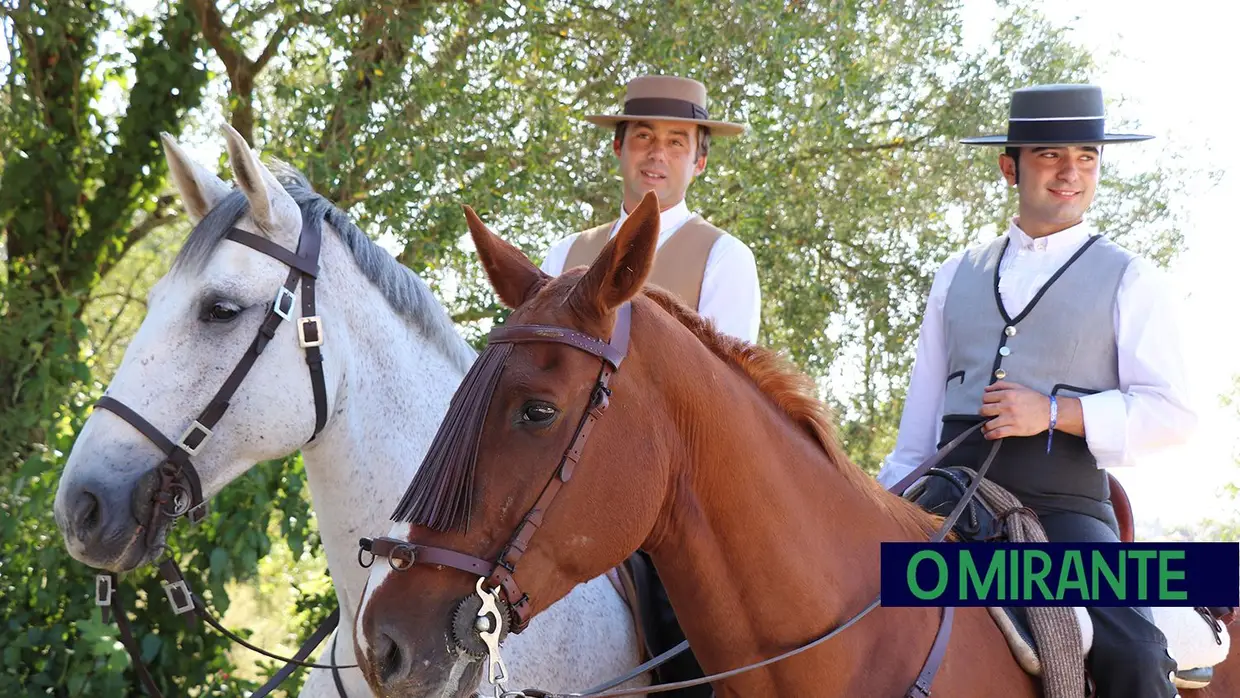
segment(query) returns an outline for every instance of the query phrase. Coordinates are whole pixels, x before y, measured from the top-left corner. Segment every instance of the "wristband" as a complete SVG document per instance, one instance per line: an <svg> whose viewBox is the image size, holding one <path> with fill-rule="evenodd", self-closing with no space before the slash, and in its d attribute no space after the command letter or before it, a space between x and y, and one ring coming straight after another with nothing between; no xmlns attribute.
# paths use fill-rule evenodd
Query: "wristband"
<svg viewBox="0 0 1240 698"><path fill-rule="evenodd" d="M1050 417L1046 452L1049 456L1051 450L1053 435L1057 425L1057 418L1058 414L1056 397L1053 395L1049 395L1050 407Z"/></svg>

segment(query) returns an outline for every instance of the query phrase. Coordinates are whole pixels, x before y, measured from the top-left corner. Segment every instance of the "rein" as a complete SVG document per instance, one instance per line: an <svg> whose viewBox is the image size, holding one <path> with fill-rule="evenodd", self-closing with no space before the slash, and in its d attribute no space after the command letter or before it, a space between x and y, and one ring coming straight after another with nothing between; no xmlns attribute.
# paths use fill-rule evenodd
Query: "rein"
<svg viewBox="0 0 1240 698"><path fill-rule="evenodd" d="M368 568L380 556L396 571L406 570L417 564L450 567L479 577L478 594L484 602L497 601L510 616L513 632L521 632L530 622L530 602L512 575L556 495L569 480L580 458L590 432L608 405L610 379L628 353L631 324L631 304L627 302L617 309L617 321L610 343L569 328L541 325L518 325L495 328L489 336L489 343L560 342L600 358L601 371L571 443L561 457L558 468L494 562L447 549L385 537L359 540L359 563ZM881 593L862 610L817 639L785 653L746 666L692 680L632 689L609 690L661 665L688 649L688 640L617 678L580 693L559 694L535 689L509 691L501 689L508 676L496 649L491 649L489 678L497 698L604 698L671 691L715 682L768 666L811 649L837 636L881 605ZM954 618L954 607L944 607L937 635L920 673L905 694L905 698L929 698L931 685L945 654ZM973 482L929 542L942 543L965 510L997 454L1002 441L995 441ZM981 421L953 439L888 491L899 495L985 424ZM490 629L478 630L488 645L496 646L503 626L499 618L482 624ZM488 618L480 612L479 621Z"/></svg>
<svg viewBox="0 0 1240 698"><path fill-rule="evenodd" d="M152 470L157 482L146 523L138 526L137 536L145 531L147 548L156 547L160 523L165 519L174 524L183 515L196 525L206 517L208 508L202 492L200 476L190 459L201 451L228 408L231 399L284 320L294 322L295 292L300 281L302 296L301 316L296 322L299 345L305 350L305 359L311 378L315 410L315 429L309 441L313 443L326 424L328 409L321 350L324 340L322 319L316 314L315 289L321 243L321 227L307 220L303 224L296 254L268 240L234 227L224 237L270 256L290 268L250 346L210 402L175 443L134 410L117 399L104 395L95 406L112 412L139 431L165 454L164 460ZM337 670L358 665L335 665L335 641L332 650L332 665L321 665L302 661L338 625L339 608L332 613L299 650L294 658L285 658L253 646L225 628L209 614L202 599L192 592L175 562L170 557L159 564L163 589L176 614L188 614L190 624L200 618L231 640L261 654L287 663L268 683L252 694L252 698L266 696L297 667L331 669L340 696L346 695ZM144 686L154 698L163 698L143 663L120 598L116 572L96 575L96 604L102 608L105 624L114 613L123 643Z"/></svg>

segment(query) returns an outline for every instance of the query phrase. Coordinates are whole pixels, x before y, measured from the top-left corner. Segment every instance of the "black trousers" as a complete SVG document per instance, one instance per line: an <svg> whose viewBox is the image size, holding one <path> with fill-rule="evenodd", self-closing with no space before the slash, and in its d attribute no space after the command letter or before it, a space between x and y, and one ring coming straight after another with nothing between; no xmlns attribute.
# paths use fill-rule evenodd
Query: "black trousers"
<svg viewBox="0 0 1240 698"><path fill-rule="evenodd" d="M1176 666L1168 651L1166 638L1154 624L1150 608L1087 608L1094 625L1094 638L1087 664L1097 688L1097 698L1172 698L1178 695L1171 678ZM1113 524L1080 513L1037 511L1043 527L1050 542L1119 542L1118 530Z"/></svg>
<svg viewBox="0 0 1240 698"><path fill-rule="evenodd" d="M673 648L686 638L675 616L669 599L652 561L646 553L640 551L634 554L645 562L643 598L647 611L646 633L651 652L656 655ZM690 648L654 671L656 684L665 684L701 678L705 675ZM655 695L671 698L711 698L714 689L708 684L664 692Z"/></svg>

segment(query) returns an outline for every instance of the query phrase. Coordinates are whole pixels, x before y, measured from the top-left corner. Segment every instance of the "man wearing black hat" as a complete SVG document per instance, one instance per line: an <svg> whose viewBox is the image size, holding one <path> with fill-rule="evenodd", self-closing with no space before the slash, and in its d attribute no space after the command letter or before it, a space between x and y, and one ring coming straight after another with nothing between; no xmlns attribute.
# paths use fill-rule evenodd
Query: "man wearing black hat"
<svg viewBox="0 0 1240 698"><path fill-rule="evenodd" d="M1129 466L1151 452L1187 441L1197 420L1189 401L1175 305L1165 274L1151 263L1099 234L1084 218L1098 183L1103 145L1146 140L1149 136L1105 133L1101 90L1089 85L1045 85L1018 90L1012 94L1008 134L965 139L966 144L1000 146L999 167L1008 184L1018 188L1019 212L1003 236L953 255L936 273L923 317L914 368L895 449L885 461L878 480L890 488L949 440L981 421L986 424L950 455L949 464L978 468L995 439L1005 440L987 475L1037 513L1050 542L1118 542L1119 534L1105 468ZM1172 698L1175 661L1168 655L1166 641L1147 608L1090 608L1096 634L1087 664L1101 698Z"/></svg>

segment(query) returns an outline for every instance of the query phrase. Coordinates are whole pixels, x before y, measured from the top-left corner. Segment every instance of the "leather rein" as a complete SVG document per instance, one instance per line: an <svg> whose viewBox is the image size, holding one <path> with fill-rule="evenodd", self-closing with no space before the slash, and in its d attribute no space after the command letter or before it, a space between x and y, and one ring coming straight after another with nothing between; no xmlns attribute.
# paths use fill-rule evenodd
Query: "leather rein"
<svg viewBox="0 0 1240 698"><path fill-rule="evenodd" d="M358 561L367 568L382 556L394 570L404 571L418 564L449 567L480 577L479 593L495 596L509 616L513 633L524 631L531 619L529 598L514 579L515 568L557 494L570 479L582 455L587 438L608 405L612 390L607 384L628 353L631 324L631 305L627 302L617 309L617 320L610 343L572 329L543 325L518 325L495 328L488 337L491 344L506 343L555 342L565 344L601 359L601 370L572 441L560 458L560 463L532 508L527 512L508 543L493 562L448 549L386 537L360 539ZM560 694L534 689L497 692L505 698L576 698L584 695L598 698L664 692L716 682L778 662L814 648L838 635L881 605L881 593L859 612L819 638L780 655L742 667L693 680L629 689L609 690L663 664L689 648L687 640L620 677L580 693ZM935 640L919 674L905 694L905 698L929 698L931 685L946 652L954 617L954 607L944 607ZM996 440L975 479L929 542L937 543L944 541L976 492L1002 444ZM900 495L985 423L981 421L953 439L888 491ZM493 655L492 665L500 661Z"/></svg>
<svg viewBox="0 0 1240 698"><path fill-rule="evenodd" d="M289 266L289 274L272 302L250 346L216 394L175 443L135 411L116 399L105 395L94 406L112 412L143 434L165 454L164 460L152 470L158 483L151 499L151 509L145 523L139 525L135 537L145 532L147 548L164 547L157 542L160 523L165 519L173 523L184 516L197 525L207 516L208 508L202 492L200 476L190 459L201 451L228 408L231 399L284 320L293 323L297 285L301 285L301 317L296 320L297 335L311 378L315 408L315 425L311 443L326 425L328 409L321 350L324 340L322 319L316 314L315 290L322 233L320 225L304 222L296 253L254 234L232 227L224 237L263 253ZM303 661L336 626L339 620L339 608L335 609L292 658L285 658L258 648L224 628L207 610L204 601L190 589L175 561L170 557L158 564L164 591L177 616L185 614L191 626L199 618L235 642L261 654L287 664L251 697L260 698L267 695L298 667L331 669L338 692L346 696L338 670L358 665L335 665L335 639L332 645L332 663L327 666ZM96 575L96 604L101 606L105 624L115 614L123 643L145 688L155 698L163 697L143 663L119 595L118 574L110 572Z"/></svg>

